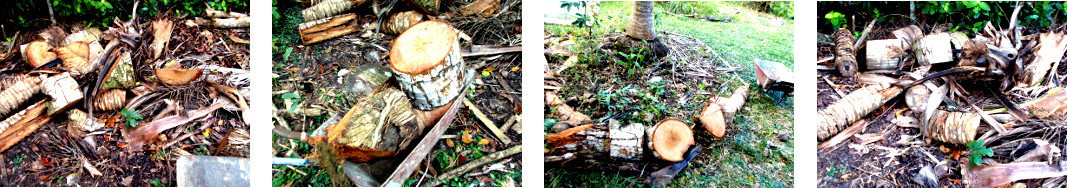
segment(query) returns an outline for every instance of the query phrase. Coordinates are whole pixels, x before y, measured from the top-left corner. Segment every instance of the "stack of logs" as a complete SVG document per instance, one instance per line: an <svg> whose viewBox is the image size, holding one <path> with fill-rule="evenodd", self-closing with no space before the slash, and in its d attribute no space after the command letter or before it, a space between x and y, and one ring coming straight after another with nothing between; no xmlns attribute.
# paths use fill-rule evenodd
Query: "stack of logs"
<svg viewBox="0 0 1067 188"><path fill-rule="evenodd" d="M304 22L298 25L299 34L305 45L324 41L333 38L349 34L379 27L377 22L367 23L360 23L360 16L354 13L349 13L352 9L361 5L367 0L324 0L302 11ZM402 33L410 27L422 21L429 16L437 15L441 5L441 2L437 0L407 0L406 5L412 6L410 11L393 12L385 16L383 22L380 27L384 33L392 35L398 35ZM371 18L377 15L370 15Z"/></svg>

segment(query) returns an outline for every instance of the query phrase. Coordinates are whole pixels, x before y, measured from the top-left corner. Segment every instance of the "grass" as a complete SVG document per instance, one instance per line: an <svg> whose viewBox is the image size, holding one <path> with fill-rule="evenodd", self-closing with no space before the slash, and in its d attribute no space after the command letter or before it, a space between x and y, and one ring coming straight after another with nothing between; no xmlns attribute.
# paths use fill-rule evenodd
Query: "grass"
<svg viewBox="0 0 1067 188"><path fill-rule="evenodd" d="M793 133L791 98L781 99L766 97L762 89L752 88L747 102L733 123L728 126L728 135L721 139L698 139L698 143L708 146L706 153L693 161L669 186L690 187L713 187L720 185L751 187L790 187L793 183L793 141L779 142L777 138L779 133ZM717 80L728 80L731 75L736 75L751 86L755 86L754 68L753 61L759 59L780 62L791 68L793 67L793 20L756 11L739 2L656 2L656 30L694 37L704 42L723 59L739 69L732 74L721 74ZM580 28L567 25L546 25L547 36L572 36L577 44L573 51L579 53L579 65L573 69L584 69L605 61L610 54L598 53L596 49L598 37L624 30L632 11L632 2L601 2L598 18L601 25L597 27ZM584 187L644 186L636 176L620 174L614 171L586 171L557 167L547 167L545 185L551 187L568 185ZM571 70L561 73L567 81L576 82L601 79L596 70ZM670 15L665 10L682 14L696 13L702 16L733 17L734 23L709 22ZM712 85L697 87L700 81L685 81L699 92L707 92L725 95L733 90ZM674 107L681 111L697 111L701 106L682 105ZM562 96L583 91L561 91ZM698 137L708 137L706 132L698 130ZM693 98L698 101L704 98Z"/></svg>

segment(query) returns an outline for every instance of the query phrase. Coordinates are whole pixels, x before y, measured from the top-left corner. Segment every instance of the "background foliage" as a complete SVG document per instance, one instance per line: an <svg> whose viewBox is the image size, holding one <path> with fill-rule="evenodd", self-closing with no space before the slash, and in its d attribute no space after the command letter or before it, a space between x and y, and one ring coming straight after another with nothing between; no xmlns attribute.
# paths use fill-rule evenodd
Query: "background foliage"
<svg viewBox="0 0 1067 188"><path fill-rule="evenodd" d="M6 38L21 30L35 30L49 26L52 22L49 13L49 5L50 3L57 23L64 24L84 24L91 27L108 26L116 17L124 20L132 17L133 1L107 0L10 0L6 6L7 10L0 12L0 24L3 36ZM161 14L166 14L178 16L191 16L200 15L207 6L223 11L234 11L247 13L249 8L249 0L146 0L141 2L137 10L139 17L151 17Z"/></svg>
<svg viewBox="0 0 1067 188"><path fill-rule="evenodd" d="M928 2L915 2L913 13L910 2L821 2L818 6L819 24L819 33L830 33L838 28L846 27L852 30L858 30L873 19L877 19L881 22L887 20L897 20L919 24L953 24L947 30L954 31L967 31L973 33L979 30L987 22L1002 28L1008 27L1011 14L1017 2L1009 1L981 2L977 1L960 1L944 2L930 1ZM1042 28L1056 26L1063 23L1067 17L1067 11L1063 11L1063 2L1049 2L1024 2L1018 18L1021 25ZM914 20L910 17L914 12Z"/></svg>

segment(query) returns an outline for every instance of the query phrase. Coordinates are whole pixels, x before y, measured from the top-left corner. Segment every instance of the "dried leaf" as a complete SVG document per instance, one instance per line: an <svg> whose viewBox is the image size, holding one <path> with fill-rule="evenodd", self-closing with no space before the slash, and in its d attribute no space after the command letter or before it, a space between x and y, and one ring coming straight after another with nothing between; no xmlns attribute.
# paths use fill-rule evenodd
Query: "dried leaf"
<svg viewBox="0 0 1067 188"><path fill-rule="evenodd" d="M481 139L478 143L478 145L486 145L490 143L490 140L488 139Z"/></svg>
<svg viewBox="0 0 1067 188"><path fill-rule="evenodd" d="M185 85L195 80L200 77L202 73L202 69L156 69L156 73L161 82L167 85L176 86Z"/></svg>
<svg viewBox="0 0 1067 188"><path fill-rule="evenodd" d="M471 137L471 129L468 129L464 131L461 133L462 142L465 144L468 144L472 142L473 141Z"/></svg>

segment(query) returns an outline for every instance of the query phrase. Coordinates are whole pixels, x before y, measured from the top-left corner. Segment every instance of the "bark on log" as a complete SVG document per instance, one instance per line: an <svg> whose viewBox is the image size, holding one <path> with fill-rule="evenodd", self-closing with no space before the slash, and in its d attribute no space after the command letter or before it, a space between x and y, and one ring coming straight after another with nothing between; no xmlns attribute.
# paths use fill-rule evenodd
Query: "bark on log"
<svg viewBox="0 0 1067 188"><path fill-rule="evenodd" d="M413 26L398 37L393 44L390 54L390 66L394 72L401 88L408 96L419 110L429 110L446 104L461 94L460 88L465 84L463 80L466 68L460 55L460 50L456 30L445 21L435 20L422 22Z"/></svg>
<svg viewBox="0 0 1067 188"><path fill-rule="evenodd" d="M79 87L78 83L72 78L70 74L65 72L45 79L41 81L42 89L41 87L42 92L51 97L53 101L49 107L47 113L49 116L59 112L65 111L75 104L83 99L83 94Z"/></svg>
<svg viewBox="0 0 1067 188"><path fill-rule="evenodd" d="M939 110L932 115L932 119L923 127L922 131L925 136L939 141L956 144L965 144L974 140L977 133L977 128L982 120L980 116L975 113L953 112Z"/></svg>
<svg viewBox="0 0 1067 188"><path fill-rule="evenodd" d="M915 54L917 61L922 65L928 65L949 62L953 61L953 56L950 36L945 33L936 33L938 34L928 35L920 39L913 44L913 51Z"/></svg>
<svg viewBox="0 0 1067 188"><path fill-rule="evenodd" d="M113 111L121 109L125 105L127 92L122 89L110 89L108 90L97 94L95 100L93 100L93 107L95 111Z"/></svg>
<svg viewBox="0 0 1067 188"><path fill-rule="evenodd" d="M844 97L823 109L818 110L819 120L817 133L819 142L827 139L844 129L853 122L863 117L872 112L887 101L900 93L903 89L895 86L891 86L883 84L869 85L852 92Z"/></svg>
<svg viewBox="0 0 1067 188"><path fill-rule="evenodd" d="M100 120L90 116L86 113L82 111L77 109L67 111L68 117L71 123L70 125L77 127L81 131L90 132L104 127L106 125Z"/></svg>
<svg viewBox="0 0 1067 188"><path fill-rule="evenodd" d="M622 125L614 120L609 120L609 123L598 123L585 125L573 128L557 133L546 135L546 143L554 147L549 149L562 155L572 154L587 158L608 158L618 160L639 160L643 159L643 147L646 130L644 125L636 124Z"/></svg>
<svg viewBox="0 0 1067 188"><path fill-rule="evenodd" d="M18 126L28 122L30 120L37 118L45 110L44 106L45 101L40 101L34 104L23 110L4 119L4 121L0 122L0 133L7 133L9 129L17 129ZM4 138L1 135L0 138Z"/></svg>
<svg viewBox="0 0 1067 188"><path fill-rule="evenodd" d="M39 114L43 113L46 108L45 104L47 101L42 100L32 105L28 108L9 118L10 119L15 116L19 116L22 117L14 121L14 123L5 125L4 123L0 122L0 126L3 131L0 135L0 152L2 152L14 145L35 131L41 126L47 123L51 120L51 116L42 116Z"/></svg>
<svg viewBox="0 0 1067 188"><path fill-rule="evenodd" d="M207 26L210 27L223 29L230 28L243 28L250 27L250 17L221 18L201 18L197 17L194 22L199 25Z"/></svg>
<svg viewBox="0 0 1067 188"><path fill-rule="evenodd" d="M901 39L887 39L885 40L876 40L868 41L866 47L866 65L868 70L893 70L897 69L902 59L905 52L904 51L905 41Z"/></svg>
<svg viewBox="0 0 1067 188"><path fill-rule="evenodd" d="M136 86L136 81L134 78L134 73L131 56L129 52L122 52L112 65L110 70L106 70L107 74L103 79L103 82L100 86L99 90L114 89L128 89Z"/></svg>
<svg viewBox="0 0 1067 188"><path fill-rule="evenodd" d="M422 126L423 119L411 107L410 101L398 89L391 88L385 88L362 100L346 114L344 119L340 122L327 127L327 143L337 148L337 156L352 159L357 162L365 162L375 158L391 156L402 150L407 149L411 142L422 133Z"/></svg>
<svg viewBox="0 0 1067 188"><path fill-rule="evenodd" d="M3 88L3 91L0 91L0 116L6 115L20 106L21 104L40 91L40 85L42 78L38 76L20 75L15 79L20 80L7 88Z"/></svg>
<svg viewBox="0 0 1067 188"><path fill-rule="evenodd" d="M394 35L398 35L402 33L413 25L419 23L423 18L423 14L416 11L406 11L392 14L383 25L383 31L388 34Z"/></svg>
<svg viewBox="0 0 1067 188"><path fill-rule="evenodd" d="M834 33L836 45L835 50L836 55L835 60L835 65L842 76L847 77L854 77L858 72L858 66L856 61L854 44L853 43L853 34L848 29L840 28Z"/></svg>
<svg viewBox="0 0 1067 188"><path fill-rule="evenodd" d="M729 98L723 97L712 97L709 102L703 109L701 115L697 118L707 131L711 132L714 137L721 138L725 135L725 127L728 122L732 122L736 114L743 106L748 93L748 89L747 85L743 85L735 90Z"/></svg>
<svg viewBox="0 0 1067 188"><path fill-rule="evenodd" d="M350 9L365 2L365 0L326 0L306 9L302 11L303 17L305 22L309 22L336 15L342 12L348 11Z"/></svg>

